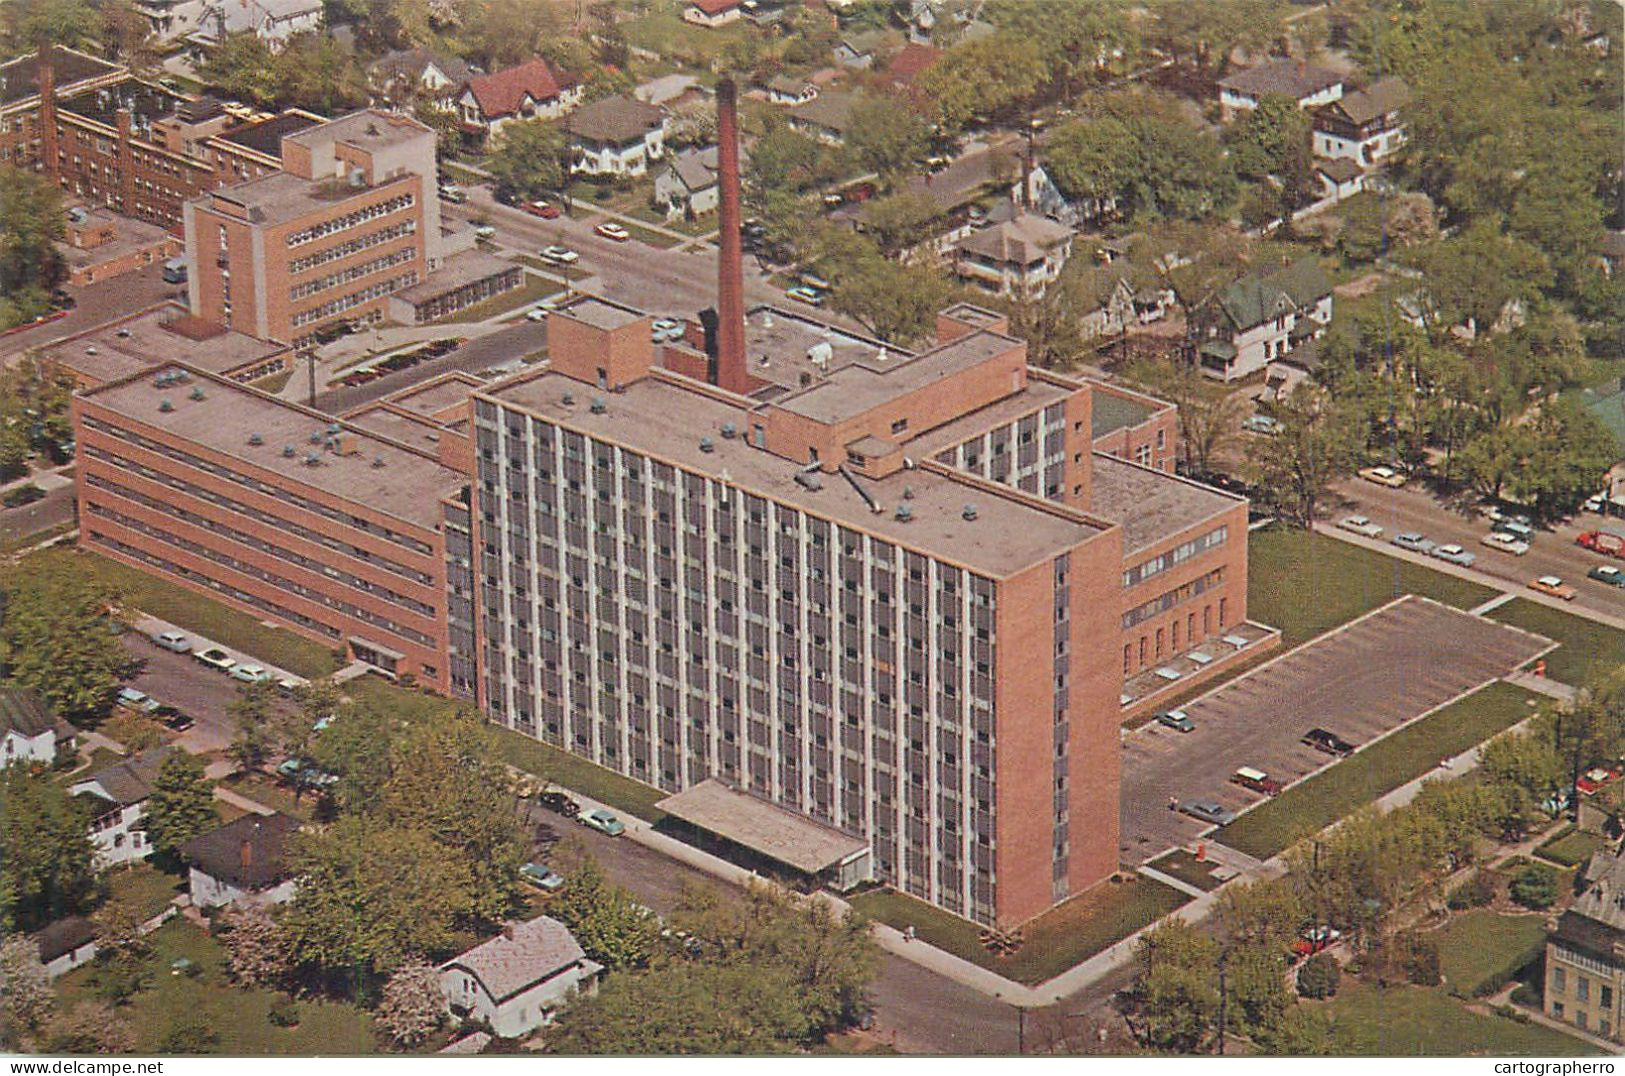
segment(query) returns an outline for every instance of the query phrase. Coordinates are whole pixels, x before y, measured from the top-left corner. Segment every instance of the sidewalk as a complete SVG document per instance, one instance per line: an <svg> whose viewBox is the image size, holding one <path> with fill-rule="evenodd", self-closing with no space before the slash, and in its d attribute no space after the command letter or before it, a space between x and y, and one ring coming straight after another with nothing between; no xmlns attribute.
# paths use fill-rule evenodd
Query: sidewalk
<svg viewBox="0 0 1625 1076"><path fill-rule="evenodd" d="M74 467L75 463L71 461L61 465L28 474L0 485L0 494L32 484L45 492L73 485L73 478L61 473Z"/></svg>
<svg viewBox="0 0 1625 1076"><path fill-rule="evenodd" d="M306 684L307 679L270 664L253 656L215 642L197 633L144 613L138 613L133 620L133 627L149 638L168 631L176 631L186 636L192 642L192 653L213 647L223 650L235 661L241 664L259 665L270 674L272 681L287 680L299 686Z"/></svg>

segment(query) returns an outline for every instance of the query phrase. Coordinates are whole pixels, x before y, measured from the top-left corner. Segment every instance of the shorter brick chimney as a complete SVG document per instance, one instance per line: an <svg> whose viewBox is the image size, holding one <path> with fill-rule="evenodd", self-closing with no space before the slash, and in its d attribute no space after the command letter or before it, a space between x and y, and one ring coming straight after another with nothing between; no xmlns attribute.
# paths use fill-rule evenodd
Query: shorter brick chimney
<svg viewBox="0 0 1625 1076"><path fill-rule="evenodd" d="M240 851L240 865L242 869L246 871L252 866L253 860L252 841L249 839L245 839L241 842Z"/></svg>

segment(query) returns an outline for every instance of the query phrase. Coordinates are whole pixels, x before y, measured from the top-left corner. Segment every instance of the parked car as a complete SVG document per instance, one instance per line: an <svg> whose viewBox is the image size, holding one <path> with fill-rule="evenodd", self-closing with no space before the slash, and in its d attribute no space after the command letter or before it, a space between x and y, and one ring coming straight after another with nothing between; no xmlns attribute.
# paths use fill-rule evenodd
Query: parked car
<svg viewBox="0 0 1625 1076"><path fill-rule="evenodd" d="M1532 541L1535 535L1535 530L1531 524L1512 518L1506 518L1492 522L1492 532L1506 534L1527 543Z"/></svg>
<svg viewBox="0 0 1625 1076"><path fill-rule="evenodd" d="M474 233L477 239L484 240L488 240L493 239L496 235L496 229L490 225L482 225L475 228Z"/></svg>
<svg viewBox="0 0 1625 1076"><path fill-rule="evenodd" d="M159 709L160 705L157 701L138 689L128 687L120 688L117 698L118 705L136 712L149 715L154 713Z"/></svg>
<svg viewBox="0 0 1625 1076"><path fill-rule="evenodd" d="M1625 588L1625 570L1609 565L1600 565L1592 568L1586 573L1588 578L1621 588Z"/></svg>
<svg viewBox="0 0 1625 1076"><path fill-rule="evenodd" d="M1343 518L1336 524L1339 528L1370 538L1380 538L1384 531L1383 527L1374 523L1367 517L1360 515L1351 515Z"/></svg>
<svg viewBox="0 0 1625 1076"><path fill-rule="evenodd" d="M236 661L225 651L218 647L211 647L195 654L196 659L210 667L223 672L229 672L236 666Z"/></svg>
<svg viewBox="0 0 1625 1076"><path fill-rule="evenodd" d="M1355 746L1329 730L1317 727L1310 730L1301 738L1300 742L1323 752L1340 756L1347 756L1354 752Z"/></svg>
<svg viewBox="0 0 1625 1076"><path fill-rule="evenodd" d="M1482 545L1516 556L1525 555L1529 550L1529 544L1512 534L1501 531L1493 531L1479 539Z"/></svg>
<svg viewBox="0 0 1625 1076"><path fill-rule="evenodd" d="M1282 782L1255 768L1243 766L1237 769L1231 778L1232 782L1252 790L1271 796L1277 795L1283 788Z"/></svg>
<svg viewBox="0 0 1625 1076"><path fill-rule="evenodd" d="M1476 558L1474 554L1467 551L1458 544L1453 543L1434 547L1429 552L1430 556L1464 567L1469 567L1475 562Z"/></svg>
<svg viewBox="0 0 1625 1076"><path fill-rule="evenodd" d="M824 278L812 272L801 272L799 276L799 283L819 291L827 291L831 289L831 284Z"/></svg>
<svg viewBox="0 0 1625 1076"><path fill-rule="evenodd" d="M540 322L545 321L550 312L550 308L544 305L538 304L527 311L525 315L526 320L534 322Z"/></svg>
<svg viewBox="0 0 1625 1076"><path fill-rule="evenodd" d="M467 193L460 186L450 183L440 184L439 195L443 200L456 204L461 204L467 201Z"/></svg>
<svg viewBox="0 0 1625 1076"><path fill-rule="evenodd" d="M541 805L558 813L567 818L573 818L578 816L580 812L580 805L564 792L556 790L548 790L540 793L536 798Z"/></svg>
<svg viewBox="0 0 1625 1076"><path fill-rule="evenodd" d="M285 697L293 698L303 685L298 681L288 676L277 680L274 686L277 692Z"/></svg>
<svg viewBox="0 0 1625 1076"><path fill-rule="evenodd" d="M1390 543L1401 548L1424 554L1432 552L1433 543L1421 534L1417 532L1404 532L1391 537Z"/></svg>
<svg viewBox="0 0 1625 1076"><path fill-rule="evenodd" d="M1304 929L1293 945L1294 953L1301 956L1308 956L1320 952L1334 944L1341 938L1341 932L1327 924Z"/></svg>
<svg viewBox="0 0 1625 1076"><path fill-rule="evenodd" d="M564 886L566 880L560 874L543 864L534 862L530 862L521 867L520 872L522 879L533 886L549 892L556 891Z"/></svg>
<svg viewBox="0 0 1625 1076"><path fill-rule="evenodd" d="M314 766L295 758L289 758L282 763L275 769L278 776L288 781L308 787L325 788L337 783L339 779L336 775L325 772Z"/></svg>
<svg viewBox="0 0 1625 1076"><path fill-rule="evenodd" d="M1280 431L1280 423L1269 415L1255 414L1250 416L1241 423L1241 428L1245 431L1268 436L1275 436Z"/></svg>
<svg viewBox="0 0 1625 1076"><path fill-rule="evenodd" d="M1178 709L1163 711L1156 713L1156 721L1160 724L1184 733L1189 733L1195 730L1196 725L1185 711Z"/></svg>
<svg viewBox="0 0 1625 1076"><path fill-rule="evenodd" d="M578 820L581 824L610 836L618 836L624 833L625 825L611 812L601 808L578 815Z"/></svg>
<svg viewBox="0 0 1625 1076"><path fill-rule="evenodd" d="M1606 501L1606 497L1602 494L1596 494L1587 499L1582 506L1583 510L1590 513L1599 514L1603 513Z"/></svg>
<svg viewBox="0 0 1625 1076"><path fill-rule="evenodd" d="M786 296L792 300L816 307L822 306L824 300L822 294L815 289L804 285L797 285L786 290Z"/></svg>
<svg viewBox="0 0 1625 1076"><path fill-rule="evenodd" d="M1528 583L1528 588L1568 601L1574 600L1577 595L1576 589L1571 585L1563 581L1560 577L1548 575L1536 578Z"/></svg>
<svg viewBox="0 0 1625 1076"><path fill-rule="evenodd" d="M579 254L564 245L553 244L543 248L539 253L542 259L554 265L573 265L579 261Z"/></svg>
<svg viewBox="0 0 1625 1076"><path fill-rule="evenodd" d="M1363 479L1388 488L1400 488L1404 486L1406 481L1405 477L1386 465L1360 469L1357 474Z"/></svg>
<svg viewBox="0 0 1625 1076"><path fill-rule="evenodd" d="M605 222L598 225L594 228L595 234L616 242L626 242L632 237L625 227L615 222Z"/></svg>
<svg viewBox="0 0 1625 1076"><path fill-rule="evenodd" d="M151 636L153 643L163 649L178 653L186 653L190 651L192 646L190 639L179 631L167 631Z"/></svg>
<svg viewBox="0 0 1625 1076"><path fill-rule="evenodd" d="M263 684L271 682L273 678L271 674L262 667L254 664L236 664L229 673L233 679L252 684Z"/></svg>
<svg viewBox="0 0 1625 1076"><path fill-rule="evenodd" d="M1195 818L1221 826L1227 825L1235 821L1236 815L1215 801L1205 800L1187 800L1180 803L1179 811Z"/></svg>
<svg viewBox="0 0 1625 1076"><path fill-rule="evenodd" d="M172 705L160 705L151 716L163 721L166 727L176 732L183 732L191 728L195 723L193 718Z"/></svg>
<svg viewBox="0 0 1625 1076"><path fill-rule="evenodd" d="M523 207L526 212L544 219L557 219L561 214L560 209L545 200L539 199L525 203Z"/></svg>
<svg viewBox="0 0 1625 1076"><path fill-rule="evenodd" d="M1510 523L1519 524L1525 527L1532 527L1532 518L1526 514L1507 510L1496 504L1492 504L1487 511L1487 517L1494 523Z"/></svg>

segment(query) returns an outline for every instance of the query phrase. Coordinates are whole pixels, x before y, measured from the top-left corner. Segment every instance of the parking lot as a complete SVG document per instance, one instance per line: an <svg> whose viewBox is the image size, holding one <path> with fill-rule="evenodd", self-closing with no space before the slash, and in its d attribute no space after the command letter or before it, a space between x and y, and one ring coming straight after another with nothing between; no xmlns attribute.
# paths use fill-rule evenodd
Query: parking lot
<svg viewBox="0 0 1625 1076"><path fill-rule="evenodd" d="M1422 598L1408 595L1337 632L1302 647L1184 707L1196 727L1185 734L1153 723L1131 733L1124 744L1121 810L1121 855L1125 862L1140 863L1196 837L1210 825L1170 810L1170 798L1211 800L1236 813L1263 797L1229 781L1238 766L1256 767L1286 785L1336 760L1299 742L1309 728L1323 727L1359 747L1461 694L1515 670L1550 647L1549 640Z"/></svg>

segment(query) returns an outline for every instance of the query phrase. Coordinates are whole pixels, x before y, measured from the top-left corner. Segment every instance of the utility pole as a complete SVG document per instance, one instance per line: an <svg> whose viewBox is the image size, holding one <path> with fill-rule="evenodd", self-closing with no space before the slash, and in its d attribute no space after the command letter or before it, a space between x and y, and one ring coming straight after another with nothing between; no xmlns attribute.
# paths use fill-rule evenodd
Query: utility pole
<svg viewBox="0 0 1625 1076"><path fill-rule="evenodd" d="M315 349L313 347L306 352L307 363L308 393L307 406L314 408L316 400L316 377L315 373L316 361Z"/></svg>
<svg viewBox="0 0 1625 1076"><path fill-rule="evenodd" d="M1221 1057L1225 1054L1226 1043L1227 989L1227 966L1228 952L1222 952L1220 958L1218 968L1219 994L1218 1038L1217 1054Z"/></svg>

